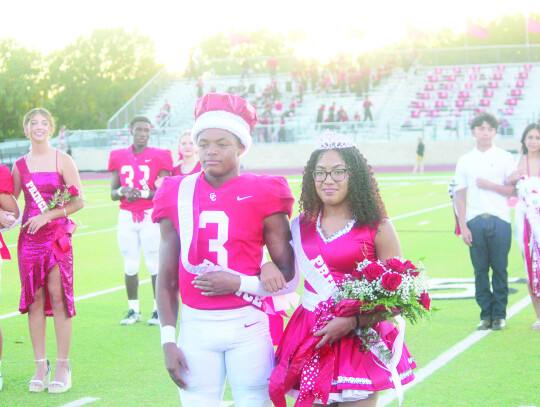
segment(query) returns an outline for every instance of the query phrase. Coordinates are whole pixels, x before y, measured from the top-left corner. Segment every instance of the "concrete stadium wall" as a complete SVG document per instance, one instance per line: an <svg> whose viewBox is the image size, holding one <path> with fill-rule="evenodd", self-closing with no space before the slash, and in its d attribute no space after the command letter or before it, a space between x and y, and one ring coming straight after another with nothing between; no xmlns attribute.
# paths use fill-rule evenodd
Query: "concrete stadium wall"
<svg viewBox="0 0 540 407"><path fill-rule="evenodd" d="M241 158L243 166L248 170L277 169L302 168L305 164L314 148L314 144L294 144L280 143L278 144L261 144L253 145L246 155ZM372 166L395 167L413 165L416 159L416 149L417 143L416 141L394 141L363 143L357 143L357 146ZM425 155L424 162L426 166L433 165L455 165L459 157L473 148L475 144L474 139L471 137L465 140L443 140L439 141L425 140ZM75 149L73 153L73 157L80 171L107 171L109 149ZM495 138L495 144L504 149L515 152L520 151L520 140L515 138L500 138ZM176 152L173 150L173 156L176 161Z"/></svg>

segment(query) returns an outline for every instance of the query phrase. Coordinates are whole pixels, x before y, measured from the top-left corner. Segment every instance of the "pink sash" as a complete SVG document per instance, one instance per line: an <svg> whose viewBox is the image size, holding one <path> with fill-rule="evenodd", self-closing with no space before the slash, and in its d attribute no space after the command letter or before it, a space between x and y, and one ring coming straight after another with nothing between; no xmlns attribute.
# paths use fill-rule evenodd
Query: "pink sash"
<svg viewBox="0 0 540 407"><path fill-rule="evenodd" d="M126 156L127 164L131 166L133 170L133 180L138 179L141 186L143 190L151 191L144 177L144 173L140 169L133 152L133 145L128 147ZM141 210L137 211L131 211L133 220L136 223L140 223L144 220L145 214L145 210Z"/></svg>
<svg viewBox="0 0 540 407"><path fill-rule="evenodd" d="M77 226L67 217L67 224L61 224L58 218L51 221L48 225L53 233L53 238L52 249L55 256L59 260L65 257L71 249L71 236L74 232ZM32 176L27 166L25 156L16 161L16 162L23 184L42 213L47 212L48 204L44 199L32 179Z"/></svg>

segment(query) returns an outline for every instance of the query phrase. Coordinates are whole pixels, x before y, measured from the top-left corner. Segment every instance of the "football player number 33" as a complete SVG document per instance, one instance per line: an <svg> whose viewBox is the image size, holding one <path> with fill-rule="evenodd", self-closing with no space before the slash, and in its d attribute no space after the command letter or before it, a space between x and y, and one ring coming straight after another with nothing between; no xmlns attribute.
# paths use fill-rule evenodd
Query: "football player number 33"
<svg viewBox="0 0 540 407"><path fill-rule="evenodd" d="M209 239L209 251L217 253L217 264L228 268L228 254L224 246L228 238L229 219L225 212L221 211L202 211L199 220L199 228L206 228L206 224L217 224L217 237L214 239Z"/></svg>
<svg viewBox="0 0 540 407"><path fill-rule="evenodd" d="M134 179L135 171L131 165L122 165L120 172L122 175L126 174L125 182L129 187L134 188L139 188L139 186L135 187L133 183ZM149 179L150 175L150 170L148 166L144 165L139 165L138 168L143 174L143 180L138 180L142 187L142 185L147 183Z"/></svg>

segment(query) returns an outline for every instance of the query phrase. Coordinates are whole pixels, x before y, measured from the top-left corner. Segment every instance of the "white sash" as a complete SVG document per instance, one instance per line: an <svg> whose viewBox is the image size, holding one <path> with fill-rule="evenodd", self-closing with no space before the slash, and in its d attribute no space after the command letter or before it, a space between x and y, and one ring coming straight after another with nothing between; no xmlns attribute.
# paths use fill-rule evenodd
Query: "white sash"
<svg viewBox="0 0 540 407"><path fill-rule="evenodd" d="M299 217L296 217L291 223L292 241L297 263L301 272L309 283L315 290L317 292L318 298L317 304L332 297L337 290L337 286L332 276L321 255L317 256L317 258L313 260L309 260L303 249L302 244L299 221Z"/></svg>

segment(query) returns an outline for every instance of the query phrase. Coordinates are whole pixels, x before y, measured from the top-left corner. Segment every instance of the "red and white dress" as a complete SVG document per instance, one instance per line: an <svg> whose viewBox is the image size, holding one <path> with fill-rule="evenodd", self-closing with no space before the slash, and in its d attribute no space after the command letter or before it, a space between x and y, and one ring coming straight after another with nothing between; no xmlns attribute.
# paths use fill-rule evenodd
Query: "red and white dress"
<svg viewBox="0 0 540 407"><path fill-rule="evenodd" d="M365 259L376 260L374 241L377 230L364 226L357 228L350 222L349 227L328 239L318 232L315 221L299 222L302 249L311 263L316 264L320 255L336 284L341 282L345 274L349 274L356 268L357 264ZM328 403L359 400L366 397L365 391L372 392L394 387L389 371L384 368L382 362L371 352L361 352L353 336L346 335L332 345L335 356L335 361ZM309 335L316 321L316 314L313 312L317 305L317 301L307 301L318 297L315 289L306 281L304 287L303 303L295 312L291 318L283 335L276 353L277 366L272 374L270 387L283 390L293 397L297 397L300 389L299 382L292 385L292 389L282 382L286 373L290 368L289 358L299 344ZM412 370L417 366L404 345L401 358L397 366L397 371L403 384L410 382L414 377ZM399 332L394 324L389 322L383 322L372 326L390 350ZM293 231L293 241L295 236Z"/></svg>

